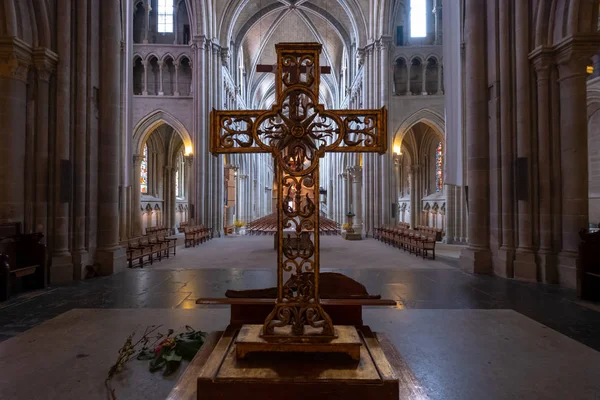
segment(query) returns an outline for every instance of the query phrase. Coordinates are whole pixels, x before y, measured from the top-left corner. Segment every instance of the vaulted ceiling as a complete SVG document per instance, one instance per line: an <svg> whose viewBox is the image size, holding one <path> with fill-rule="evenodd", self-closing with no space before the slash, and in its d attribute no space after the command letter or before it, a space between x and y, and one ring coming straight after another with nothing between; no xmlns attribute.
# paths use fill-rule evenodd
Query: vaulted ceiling
<svg viewBox="0 0 600 400"><path fill-rule="evenodd" d="M231 0L221 3L216 11L220 19L219 28L221 44L228 43L237 66L242 61L245 70L249 99L252 104L267 107L274 99L273 92L274 78L272 74L256 72L256 64L275 64L275 44L281 42L318 42L324 44L320 64L332 67L332 73L322 78L321 99L332 106L340 92L340 78L343 65L353 61L351 58L353 49L364 45L366 38L366 23L362 10L363 3L369 0Z"/></svg>

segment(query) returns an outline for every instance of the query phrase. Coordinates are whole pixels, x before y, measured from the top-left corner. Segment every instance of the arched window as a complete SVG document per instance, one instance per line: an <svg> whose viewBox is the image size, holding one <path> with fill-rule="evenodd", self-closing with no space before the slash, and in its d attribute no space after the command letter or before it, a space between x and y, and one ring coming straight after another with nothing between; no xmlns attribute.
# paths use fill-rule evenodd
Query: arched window
<svg viewBox="0 0 600 400"><path fill-rule="evenodd" d="M439 142L436 148L435 170L436 182L436 192L441 192L443 185L443 153L442 144L443 143Z"/></svg>
<svg viewBox="0 0 600 400"><path fill-rule="evenodd" d="M410 19L411 37L416 38L423 38L427 36L427 13L426 0L410 0Z"/></svg>
<svg viewBox="0 0 600 400"><path fill-rule="evenodd" d="M143 158L141 162L140 184L141 192L141 193L146 194L148 193L148 151L147 144L144 145L143 154Z"/></svg>
<svg viewBox="0 0 600 400"><path fill-rule="evenodd" d="M173 33L173 0L158 0L158 33Z"/></svg>

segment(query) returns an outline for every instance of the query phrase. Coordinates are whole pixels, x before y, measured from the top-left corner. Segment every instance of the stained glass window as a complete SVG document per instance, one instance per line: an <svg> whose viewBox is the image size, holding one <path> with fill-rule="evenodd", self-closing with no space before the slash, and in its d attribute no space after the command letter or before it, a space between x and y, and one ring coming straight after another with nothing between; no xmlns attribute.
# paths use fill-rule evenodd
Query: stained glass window
<svg viewBox="0 0 600 400"><path fill-rule="evenodd" d="M443 143L439 142L436 148L436 156L435 163L436 161L435 167L436 167L435 171L436 181L436 192L441 192L443 184L443 153L442 144Z"/></svg>
<svg viewBox="0 0 600 400"><path fill-rule="evenodd" d="M145 194L148 193L148 171L147 167L148 163L148 151L146 143L144 146L143 153L143 158L141 162L140 184L141 192Z"/></svg>
<svg viewBox="0 0 600 400"><path fill-rule="evenodd" d="M158 33L173 33L173 0L158 0Z"/></svg>

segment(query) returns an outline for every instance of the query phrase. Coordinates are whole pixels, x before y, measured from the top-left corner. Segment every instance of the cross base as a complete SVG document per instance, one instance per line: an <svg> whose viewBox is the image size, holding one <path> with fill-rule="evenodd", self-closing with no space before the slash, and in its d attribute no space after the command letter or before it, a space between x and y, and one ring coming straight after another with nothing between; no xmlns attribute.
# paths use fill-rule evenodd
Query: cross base
<svg viewBox="0 0 600 400"><path fill-rule="evenodd" d="M340 353L348 355L352 360L360 360L361 341L355 327L350 326L334 326L335 336L322 336L320 330L307 326L304 334L300 336L292 334L290 326L279 328L274 335L262 335L262 325L243 325L235 341L236 347L236 354L239 359L243 359L250 353L258 352L263 353Z"/></svg>
<svg viewBox="0 0 600 400"><path fill-rule="evenodd" d="M242 400L267 399L306 400L330 400L334 398L343 398L349 400L361 399L396 400L400 398L419 398L420 388L414 376L386 337L372 332L367 326L355 328L361 343L359 360L353 360L341 354L290 353L283 357L277 353L265 353L252 355L240 360L236 354L240 329L230 325L218 340L209 337L206 344L189 366L168 399L172 400L185 398L195 392L196 399L208 399L217 398Z"/></svg>

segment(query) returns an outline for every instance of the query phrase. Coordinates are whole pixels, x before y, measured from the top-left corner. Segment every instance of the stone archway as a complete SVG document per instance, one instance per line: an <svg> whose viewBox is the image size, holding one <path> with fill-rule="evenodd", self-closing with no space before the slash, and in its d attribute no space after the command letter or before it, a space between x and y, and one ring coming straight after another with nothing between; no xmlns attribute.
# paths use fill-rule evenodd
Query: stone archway
<svg viewBox="0 0 600 400"><path fill-rule="evenodd" d="M153 210L156 204L162 204L161 210L164 214L161 224L169 228L174 228L182 222L187 222L181 219L182 213L176 213L178 208L189 208L191 191L191 181L193 154L194 147L189 133L183 124L170 114L162 110L157 110L140 120L134 129L133 142L134 157L133 180L133 217L134 237L143 234L144 220L143 215L138 215L137 210L144 212L150 202ZM146 159L149 188L153 188L146 193L142 193L141 186L141 164ZM147 160L143 155L146 144L148 148Z"/></svg>

